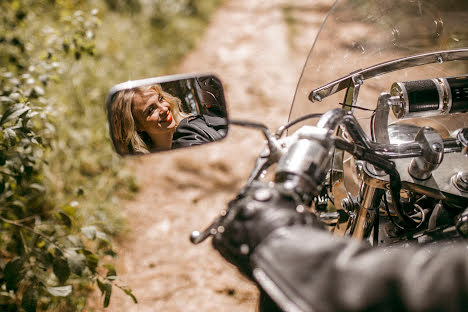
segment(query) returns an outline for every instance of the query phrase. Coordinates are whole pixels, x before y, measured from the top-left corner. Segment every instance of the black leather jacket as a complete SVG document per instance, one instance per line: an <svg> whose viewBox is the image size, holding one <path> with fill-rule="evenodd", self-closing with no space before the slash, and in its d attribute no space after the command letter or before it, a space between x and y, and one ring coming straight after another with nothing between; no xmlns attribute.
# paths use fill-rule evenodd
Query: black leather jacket
<svg viewBox="0 0 468 312"><path fill-rule="evenodd" d="M253 272L254 277L261 287L278 305L284 311L464 311L468 311L468 251L466 242L451 242L430 246L373 248L357 241L335 237L324 231L300 225L278 229L270 234L255 250L251 258L255 268Z"/></svg>
<svg viewBox="0 0 468 312"><path fill-rule="evenodd" d="M204 115L196 115L185 118L181 121L173 135L173 139L172 148L189 147L187 146L197 145L209 142L217 141L225 137L227 133L227 126L226 119L214 116Z"/></svg>

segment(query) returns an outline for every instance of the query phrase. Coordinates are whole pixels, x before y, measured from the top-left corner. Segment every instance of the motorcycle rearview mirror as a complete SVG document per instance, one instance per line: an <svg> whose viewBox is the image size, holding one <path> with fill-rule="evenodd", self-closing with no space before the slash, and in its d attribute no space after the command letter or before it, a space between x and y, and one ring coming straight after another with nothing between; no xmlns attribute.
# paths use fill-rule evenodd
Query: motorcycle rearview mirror
<svg viewBox="0 0 468 312"><path fill-rule="evenodd" d="M151 78L124 82L116 85L111 88L107 96L106 101L110 134L116 151L121 155L138 155L204 144L221 140L227 135L228 127L227 111L222 83L216 76L210 74L196 75L187 75L186 74Z"/></svg>

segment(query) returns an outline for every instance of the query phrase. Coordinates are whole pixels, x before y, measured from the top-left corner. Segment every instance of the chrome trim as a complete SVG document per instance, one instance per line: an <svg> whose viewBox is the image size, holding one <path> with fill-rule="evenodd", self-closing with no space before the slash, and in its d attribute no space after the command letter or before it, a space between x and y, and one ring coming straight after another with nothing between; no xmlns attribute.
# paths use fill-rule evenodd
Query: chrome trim
<svg viewBox="0 0 468 312"><path fill-rule="evenodd" d="M401 89L400 100L404 109L404 115L398 118L404 118L404 117L409 115L409 107L410 107L409 103L408 92L404 83L398 82L397 84L400 88ZM401 102L401 96L403 96L403 102Z"/></svg>
<svg viewBox="0 0 468 312"><path fill-rule="evenodd" d="M150 85L159 84L171 81L178 80L189 79L207 76L212 76L216 78L221 81L215 74L211 73L190 73L186 74L179 74L164 76L148 78L135 80L131 80L117 84L112 87L107 94L106 99L106 107L109 107L112 96L117 92L124 90Z"/></svg>
<svg viewBox="0 0 468 312"><path fill-rule="evenodd" d="M436 86L438 93L439 97L438 106L437 112L438 110L439 114L443 114L445 113L445 109L444 108L446 107L445 103L446 103L448 99L446 97L446 87L444 86L442 81L437 78L430 79Z"/></svg>
<svg viewBox="0 0 468 312"><path fill-rule="evenodd" d="M362 187L362 197L354 227L353 228L352 237L358 239L366 239L365 234L370 233L369 229L373 226L375 220L376 212L376 207L374 207L374 203L377 198L383 194L377 190L378 189L363 182Z"/></svg>
<svg viewBox="0 0 468 312"><path fill-rule="evenodd" d="M372 124L374 136L372 139L373 141L384 144L389 144L390 142L388 132L388 118L390 107L389 103L391 102L391 95L388 93L382 93L378 100L377 107L375 113L375 119L373 125Z"/></svg>
<svg viewBox="0 0 468 312"><path fill-rule="evenodd" d="M315 102L319 98L322 100L327 97L350 86L353 82L354 77L360 76L363 81L377 76L401 69L434 63L447 62L458 60L468 60L468 48L462 49L448 50L426 53L384 62L352 73L311 91L308 98L311 102Z"/></svg>
<svg viewBox="0 0 468 312"><path fill-rule="evenodd" d="M445 114L449 114L452 108L453 98L452 100L451 88L446 78L441 78L442 81L445 87L447 99L449 99L445 102L448 102L443 104L447 106L446 107L444 113Z"/></svg>
<svg viewBox="0 0 468 312"><path fill-rule="evenodd" d="M452 177L451 181L456 188L462 192L468 192L468 172L463 172L461 171Z"/></svg>
<svg viewBox="0 0 468 312"><path fill-rule="evenodd" d="M360 88L363 84L363 80L364 81L361 75L356 75L352 77L352 81L354 86L352 102L351 105L354 106L356 105L358 96L359 94ZM353 111L352 107L351 110L352 111Z"/></svg>

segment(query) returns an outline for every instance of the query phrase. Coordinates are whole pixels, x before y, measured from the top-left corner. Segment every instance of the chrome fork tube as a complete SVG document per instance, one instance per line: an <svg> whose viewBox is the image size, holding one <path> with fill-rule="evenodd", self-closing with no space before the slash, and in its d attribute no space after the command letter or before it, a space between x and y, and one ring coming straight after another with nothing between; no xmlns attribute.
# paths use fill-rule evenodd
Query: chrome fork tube
<svg viewBox="0 0 468 312"><path fill-rule="evenodd" d="M376 216L378 219L378 208L382 195L383 190L375 188L364 182L361 187L361 202L358 209L356 213L356 218L355 223L353 228L352 237L361 240L367 238L373 226Z"/></svg>

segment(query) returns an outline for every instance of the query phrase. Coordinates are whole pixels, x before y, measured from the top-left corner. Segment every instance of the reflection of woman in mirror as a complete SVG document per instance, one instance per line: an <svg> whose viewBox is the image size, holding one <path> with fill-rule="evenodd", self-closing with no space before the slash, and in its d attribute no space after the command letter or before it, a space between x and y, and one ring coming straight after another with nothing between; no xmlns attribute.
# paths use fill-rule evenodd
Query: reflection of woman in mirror
<svg viewBox="0 0 468 312"><path fill-rule="evenodd" d="M197 115L187 115L180 111L180 100L161 89L160 84L143 87L119 91L112 97L110 116L112 136L117 150L120 154L133 154L148 153L155 150L165 150L175 147L181 147L200 144L221 139L225 134L226 123L224 119L218 118L212 122L208 122L204 117Z"/></svg>
<svg viewBox="0 0 468 312"><path fill-rule="evenodd" d="M180 112L178 106L180 100L163 91L159 85L152 85L152 86L123 90L115 94L112 100L111 115L111 127L115 145L118 152L122 154L135 153L147 153L151 150L161 149L170 149L172 144L172 136L181 120L187 116Z"/></svg>

